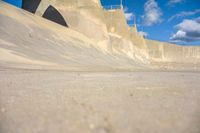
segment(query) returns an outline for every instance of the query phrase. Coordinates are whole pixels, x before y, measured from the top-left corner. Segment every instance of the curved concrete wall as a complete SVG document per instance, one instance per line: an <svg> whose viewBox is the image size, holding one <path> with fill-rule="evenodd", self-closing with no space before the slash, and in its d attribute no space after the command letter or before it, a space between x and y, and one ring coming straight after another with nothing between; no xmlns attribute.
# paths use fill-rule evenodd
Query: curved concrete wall
<svg viewBox="0 0 200 133"><path fill-rule="evenodd" d="M42 1L36 13L37 14L41 16L45 11L49 5L52 5L53 6L62 14L69 26L71 28L86 35L87 36L96 41L100 41L104 40L108 38L107 30L105 22L104 17L103 11L101 6L99 0L42 0Z"/></svg>
<svg viewBox="0 0 200 133"><path fill-rule="evenodd" d="M138 52L133 50L136 45L131 42L131 36L128 24L127 24L125 16L123 9L113 10L107 10L103 9L101 5L99 0L42 0L36 12L37 15L42 16L47 8L51 5L57 9L61 14L63 16L67 23L70 28L84 34L96 42L98 46L104 50L127 55L130 57L137 54L143 53L145 52ZM135 42L137 41L137 44L140 44L139 40L143 43L142 38L138 38ZM121 37L117 37L114 35L110 35L110 33L115 34Z"/></svg>
<svg viewBox="0 0 200 133"><path fill-rule="evenodd" d="M61 14L64 18L70 28L79 32L85 35L97 44L100 48L108 50L117 53L121 53L132 57L135 56L153 61L166 62L200 62L200 47L196 47L180 46L173 44L156 41L144 39L137 31L136 27L129 27L126 21L125 15L123 9L107 10L103 9L99 0L42 0L36 12L37 15L42 16L47 8L51 5L57 9Z"/></svg>
<svg viewBox="0 0 200 133"><path fill-rule="evenodd" d="M190 46L181 46L174 44L167 43L156 41L150 40L146 40L146 44L148 48L148 52L150 59L152 59L154 61L171 62L175 62L182 63L180 62L186 63L187 61L187 63L191 62L192 63L196 63L200 62L200 47Z"/></svg>

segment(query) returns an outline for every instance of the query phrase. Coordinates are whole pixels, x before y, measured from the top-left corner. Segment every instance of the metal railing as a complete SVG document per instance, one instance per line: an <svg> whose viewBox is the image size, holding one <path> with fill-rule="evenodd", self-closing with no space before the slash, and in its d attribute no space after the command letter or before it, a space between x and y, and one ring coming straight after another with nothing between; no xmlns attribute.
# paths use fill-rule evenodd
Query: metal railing
<svg viewBox="0 0 200 133"><path fill-rule="evenodd" d="M121 5L110 5L108 6L103 6L103 9L108 10L114 10L119 9L123 9L123 6Z"/></svg>
<svg viewBox="0 0 200 133"><path fill-rule="evenodd" d="M127 24L131 27L135 27L135 23L129 23Z"/></svg>

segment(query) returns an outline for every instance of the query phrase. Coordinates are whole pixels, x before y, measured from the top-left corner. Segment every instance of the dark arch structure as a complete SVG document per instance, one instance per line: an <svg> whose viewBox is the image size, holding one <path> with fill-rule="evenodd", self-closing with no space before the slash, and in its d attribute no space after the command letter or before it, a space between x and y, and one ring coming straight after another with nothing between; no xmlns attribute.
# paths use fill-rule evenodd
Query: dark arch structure
<svg viewBox="0 0 200 133"><path fill-rule="evenodd" d="M41 1L42 0L22 0L22 7L23 9L28 11L32 13L35 13Z"/></svg>
<svg viewBox="0 0 200 133"><path fill-rule="evenodd" d="M42 17L43 17L49 20L64 26L67 27L68 27L67 23L66 23L64 18L63 17L57 10L58 9L56 9L52 6L50 5L46 10Z"/></svg>

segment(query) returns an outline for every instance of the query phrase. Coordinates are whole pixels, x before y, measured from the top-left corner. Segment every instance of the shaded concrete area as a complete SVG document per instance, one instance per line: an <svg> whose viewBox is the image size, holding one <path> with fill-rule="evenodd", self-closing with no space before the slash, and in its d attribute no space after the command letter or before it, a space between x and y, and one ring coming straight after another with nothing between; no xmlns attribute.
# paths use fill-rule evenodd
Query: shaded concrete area
<svg viewBox="0 0 200 133"><path fill-rule="evenodd" d="M35 13L41 1L42 0L22 0L22 7L23 9L28 11L32 13Z"/></svg>
<svg viewBox="0 0 200 133"><path fill-rule="evenodd" d="M68 27L68 26L63 17L54 7L50 5L46 10L43 15L42 17L43 17L49 20L64 26L67 27Z"/></svg>

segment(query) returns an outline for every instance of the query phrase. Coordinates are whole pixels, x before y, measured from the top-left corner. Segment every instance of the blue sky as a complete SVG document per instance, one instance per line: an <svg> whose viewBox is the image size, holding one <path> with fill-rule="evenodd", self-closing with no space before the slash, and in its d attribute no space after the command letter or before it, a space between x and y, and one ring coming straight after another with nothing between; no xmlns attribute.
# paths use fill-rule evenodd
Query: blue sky
<svg viewBox="0 0 200 133"><path fill-rule="evenodd" d="M21 7L22 3L22 0L2 0L5 1L14 5L18 7Z"/></svg>
<svg viewBox="0 0 200 133"><path fill-rule="evenodd" d="M145 33L146 37L146 38L163 41L169 42L173 42L178 44L189 45L200 45L200 0L123 0L123 4L129 24L133 24L133 15L136 15L136 19L138 28L138 30ZM118 5L120 4L120 0L101 0L101 2L103 6L108 5Z"/></svg>

